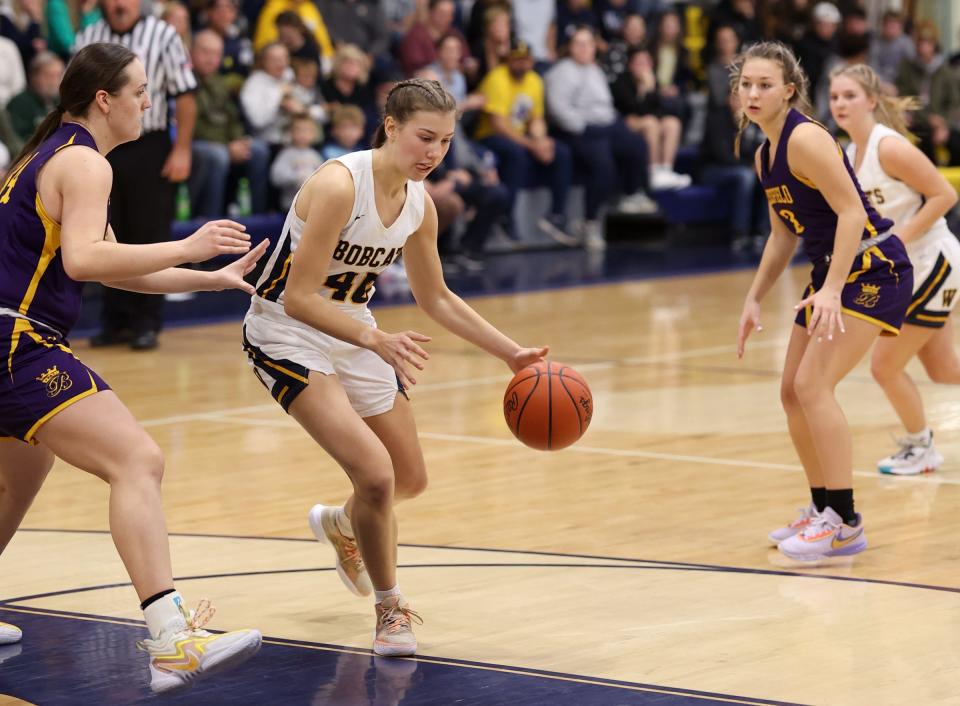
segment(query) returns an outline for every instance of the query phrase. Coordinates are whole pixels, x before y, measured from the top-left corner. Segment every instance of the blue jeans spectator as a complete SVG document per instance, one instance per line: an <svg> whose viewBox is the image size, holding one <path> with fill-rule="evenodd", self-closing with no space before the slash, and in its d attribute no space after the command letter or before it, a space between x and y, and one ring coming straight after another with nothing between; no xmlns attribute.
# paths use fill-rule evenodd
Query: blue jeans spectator
<svg viewBox="0 0 960 706"><path fill-rule="evenodd" d="M572 179L572 157L569 147L561 141L555 141L555 153L553 162L549 164L541 163L523 146L507 138L499 136L491 136L479 142L497 156L497 169L501 182L509 191L509 201L507 205L507 213L511 215L518 192L522 189L549 185L551 192L551 214L559 217L563 216Z"/></svg>
<svg viewBox="0 0 960 706"><path fill-rule="evenodd" d="M708 164L702 169L700 181L704 184L718 187L730 197L725 199L731 204L730 224L734 239L745 236L756 235L766 235L770 228L767 202L754 170L743 164L722 165L718 164Z"/></svg>
<svg viewBox="0 0 960 706"><path fill-rule="evenodd" d="M648 191L649 171L649 156L647 144L643 136L628 129L621 119L608 126L589 125L581 134L558 132L559 137L570 146L575 162L584 167L583 176L585 184L585 218L589 221L597 220L602 205L619 192L626 196Z"/></svg>
<svg viewBox="0 0 960 706"><path fill-rule="evenodd" d="M225 193L231 166L230 154L226 144L199 140L192 142L192 161L191 172L188 182L193 215L201 217L216 218L225 215ZM263 140L253 139L250 145L251 156L247 162L235 165L249 181L251 194L251 204L253 213L262 213L266 212L269 162L269 146Z"/></svg>

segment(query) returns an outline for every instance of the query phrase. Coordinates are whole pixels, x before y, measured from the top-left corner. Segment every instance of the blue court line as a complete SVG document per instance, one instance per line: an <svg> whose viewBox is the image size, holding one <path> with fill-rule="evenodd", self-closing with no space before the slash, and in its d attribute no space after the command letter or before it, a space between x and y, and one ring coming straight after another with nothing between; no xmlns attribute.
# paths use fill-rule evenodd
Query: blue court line
<svg viewBox="0 0 960 706"><path fill-rule="evenodd" d="M554 671L459 659L434 657L427 655L418 655L403 661L414 661L419 663L501 673L536 678L672 696L679 696L751 706L804 706L796 703L674 687L589 676ZM91 621L141 629L145 626L142 622L87 613L45 609L9 607L2 608L11 612L71 620ZM374 656L372 651L359 648L333 644L264 636L265 644L331 652Z"/></svg>
<svg viewBox="0 0 960 706"><path fill-rule="evenodd" d="M739 567L724 565L630 558L612 556L511 549L400 543L399 547L428 549L515 554L637 563L707 571L819 579L900 587L943 592L960 593L960 587L943 586L901 581L822 574L806 573L799 571ZM197 533L181 533L171 532L169 537L258 540L315 543L316 539ZM35 528L20 528L20 532L88 534L109 534L109 530L90 530ZM493 566L488 563L480 566ZM456 566L443 564L438 566ZM6 601L0 601L1 605Z"/></svg>

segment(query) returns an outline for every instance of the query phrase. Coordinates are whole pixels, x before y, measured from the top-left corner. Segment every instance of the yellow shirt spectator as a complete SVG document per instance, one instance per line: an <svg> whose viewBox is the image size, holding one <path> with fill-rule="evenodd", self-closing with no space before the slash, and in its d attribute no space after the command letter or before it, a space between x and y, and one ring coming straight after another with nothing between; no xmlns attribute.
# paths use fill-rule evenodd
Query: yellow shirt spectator
<svg viewBox="0 0 960 706"><path fill-rule="evenodd" d="M543 81L537 73L531 70L526 72L519 81L513 78L506 64L501 64L489 72L484 78L477 90L486 97L486 103L477 128L475 138L479 140L491 136L494 132L489 115L498 115L509 119L514 129L523 134L527 134L531 120L544 117L544 96Z"/></svg>
<svg viewBox="0 0 960 706"><path fill-rule="evenodd" d="M278 15L286 11L293 11L301 17L305 25L309 28L317 42L322 58L328 58L333 56L333 46L317 5L310 0L268 0L259 15L254 36L254 49L257 53L264 46L277 40L278 35L275 20Z"/></svg>

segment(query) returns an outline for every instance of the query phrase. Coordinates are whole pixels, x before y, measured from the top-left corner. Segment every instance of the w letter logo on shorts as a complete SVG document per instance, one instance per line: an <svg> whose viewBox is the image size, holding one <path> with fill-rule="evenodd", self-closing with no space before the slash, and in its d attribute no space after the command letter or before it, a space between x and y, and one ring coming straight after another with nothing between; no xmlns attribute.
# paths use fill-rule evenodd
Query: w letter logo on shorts
<svg viewBox="0 0 960 706"><path fill-rule="evenodd" d="M953 300L956 294L957 290L955 289L944 289L943 292L943 309L950 309Z"/></svg>

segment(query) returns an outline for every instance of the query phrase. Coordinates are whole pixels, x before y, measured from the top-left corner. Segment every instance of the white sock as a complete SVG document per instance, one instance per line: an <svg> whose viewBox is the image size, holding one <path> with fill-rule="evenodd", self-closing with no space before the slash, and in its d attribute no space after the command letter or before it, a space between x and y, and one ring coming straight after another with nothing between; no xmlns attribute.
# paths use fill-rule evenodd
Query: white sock
<svg viewBox="0 0 960 706"><path fill-rule="evenodd" d="M375 603L381 603L384 599L395 596L400 596L401 592L398 584L390 589L383 591L375 590Z"/></svg>
<svg viewBox="0 0 960 706"><path fill-rule="evenodd" d="M185 628L189 616L184 605L183 600L179 592L175 591L158 599L145 608L143 612L152 639L157 639L161 633L171 630L177 631Z"/></svg>
<svg viewBox="0 0 960 706"><path fill-rule="evenodd" d="M337 508L336 518L337 526L341 534L349 538L354 538L354 534L350 520L346 514L343 507Z"/></svg>
<svg viewBox="0 0 960 706"><path fill-rule="evenodd" d="M921 431L916 433L908 434L908 439L916 444L927 447L932 443L932 431L928 426Z"/></svg>

